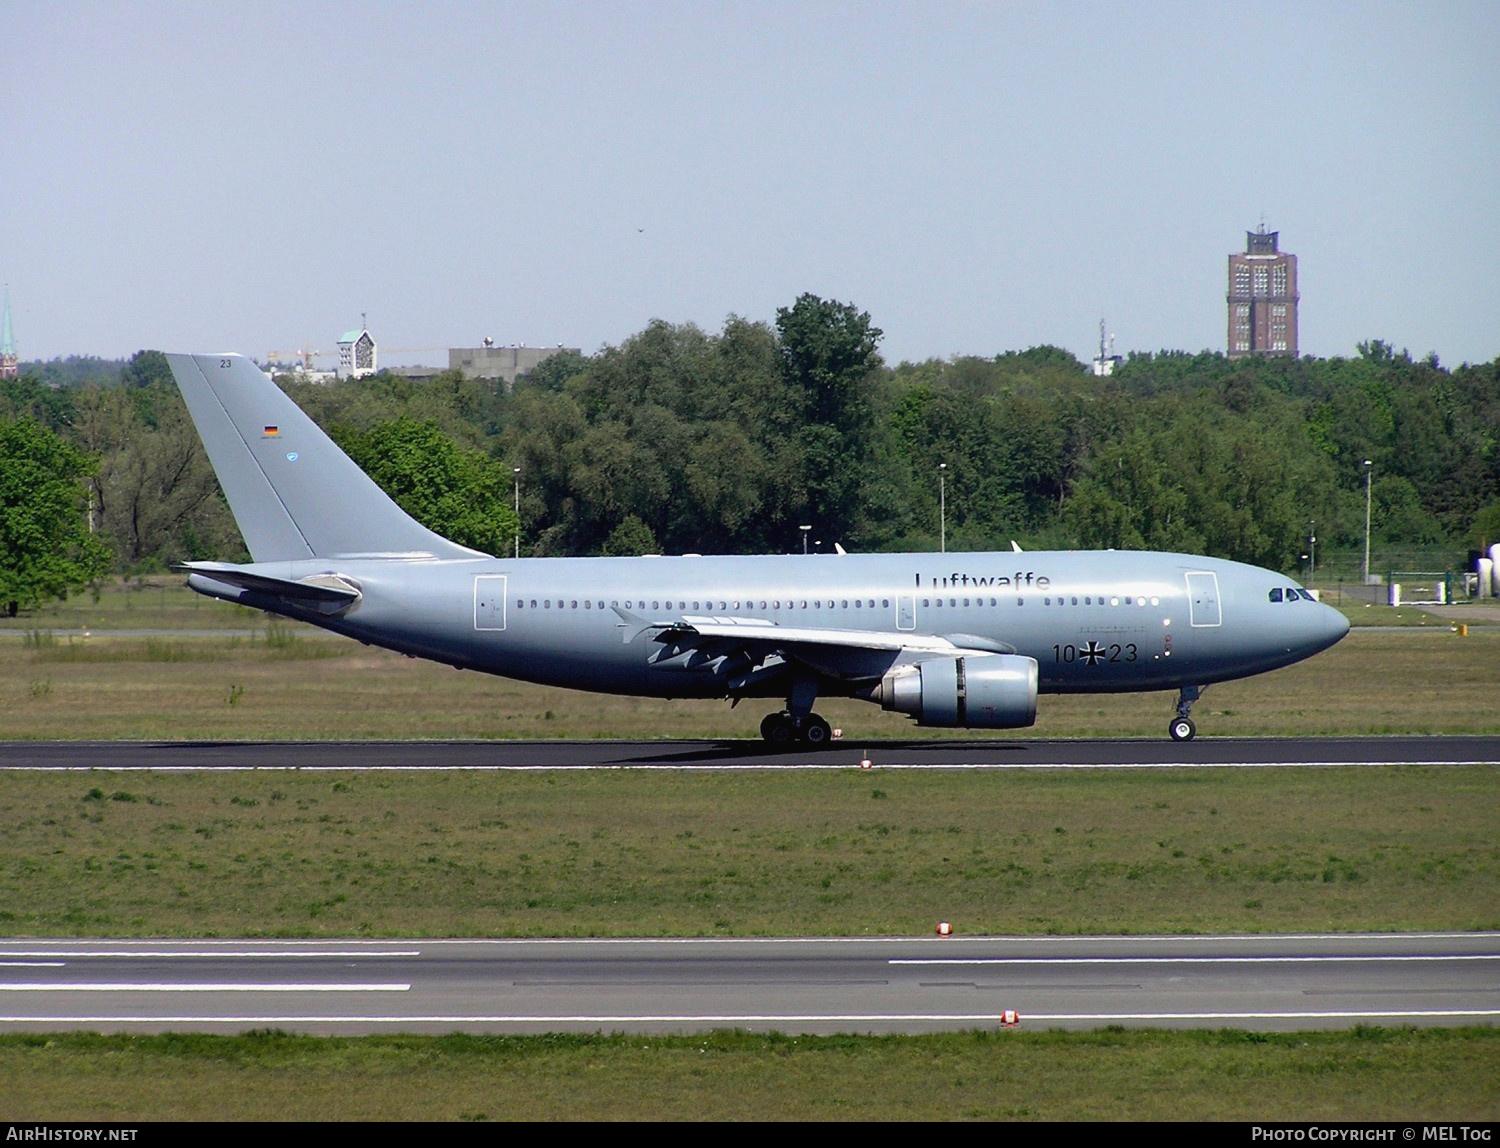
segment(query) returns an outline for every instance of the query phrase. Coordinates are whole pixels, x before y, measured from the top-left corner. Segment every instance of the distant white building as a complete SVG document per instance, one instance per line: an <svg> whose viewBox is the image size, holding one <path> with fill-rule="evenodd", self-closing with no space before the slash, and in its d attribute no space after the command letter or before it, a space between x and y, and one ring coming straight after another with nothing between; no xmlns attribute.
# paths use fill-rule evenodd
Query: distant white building
<svg viewBox="0 0 1500 1148"><path fill-rule="evenodd" d="M360 378L377 373L377 350L375 341L367 329L346 331L338 341L338 359L337 375L339 379Z"/></svg>
<svg viewBox="0 0 1500 1148"><path fill-rule="evenodd" d="M1098 354L1093 361L1093 374L1097 377L1104 377L1111 376L1116 368L1123 360L1122 356L1115 354L1113 349L1114 339L1113 335L1106 336L1106 322L1102 318L1099 325L1100 337Z"/></svg>
<svg viewBox="0 0 1500 1148"><path fill-rule="evenodd" d="M519 345L497 346L487 338L481 347L449 348L449 369L461 371L468 379L501 380L508 386L513 385L519 376L530 372L551 356L566 350L579 353L579 348L566 348L560 345L548 348Z"/></svg>

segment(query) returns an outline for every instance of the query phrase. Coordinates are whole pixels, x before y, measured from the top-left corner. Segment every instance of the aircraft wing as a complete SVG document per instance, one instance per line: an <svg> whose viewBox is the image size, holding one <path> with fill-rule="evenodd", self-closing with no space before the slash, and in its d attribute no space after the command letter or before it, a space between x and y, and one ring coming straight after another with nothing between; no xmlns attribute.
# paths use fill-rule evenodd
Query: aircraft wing
<svg viewBox="0 0 1500 1148"><path fill-rule="evenodd" d="M688 616L657 634L657 641L670 637L696 635L707 638L771 642L779 646L814 646L879 651L903 651L952 653L960 648L944 637L909 633L866 630L850 630L781 626L766 620L728 617Z"/></svg>
<svg viewBox="0 0 1500 1148"><path fill-rule="evenodd" d="M942 636L901 632L785 626L760 618L690 615L664 622L652 622L617 607L625 643L648 631L660 647L649 659L653 667L708 672L724 679L727 691L736 693L799 664L817 674L847 681L878 679L896 662L919 662L926 658L1001 652L1008 647L969 635Z"/></svg>

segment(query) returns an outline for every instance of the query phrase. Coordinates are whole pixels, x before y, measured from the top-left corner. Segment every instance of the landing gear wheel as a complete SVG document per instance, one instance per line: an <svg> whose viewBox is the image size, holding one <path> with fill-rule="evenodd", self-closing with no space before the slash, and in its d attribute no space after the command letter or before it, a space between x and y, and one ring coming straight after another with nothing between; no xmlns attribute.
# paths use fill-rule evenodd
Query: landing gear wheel
<svg viewBox="0 0 1500 1148"><path fill-rule="evenodd" d="M1190 719L1190 712L1193 704L1201 698L1204 688L1193 684L1180 686L1176 716L1169 726L1170 737L1175 741L1190 741L1195 737L1196 729L1194 724Z"/></svg>
<svg viewBox="0 0 1500 1148"><path fill-rule="evenodd" d="M790 716L785 713L774 713L766 716L761 723L761 735L766 742L775 747L783 748L792 744L797 738L798 731Z"/></svg>
<svg viewBox="0 0 1500 1148"><path fill-rule="evenodd" d="M831 738L831 729L828 723L817 714L810 714L803 722L800 732L802 740L812 746L826 746Z"/></svg>

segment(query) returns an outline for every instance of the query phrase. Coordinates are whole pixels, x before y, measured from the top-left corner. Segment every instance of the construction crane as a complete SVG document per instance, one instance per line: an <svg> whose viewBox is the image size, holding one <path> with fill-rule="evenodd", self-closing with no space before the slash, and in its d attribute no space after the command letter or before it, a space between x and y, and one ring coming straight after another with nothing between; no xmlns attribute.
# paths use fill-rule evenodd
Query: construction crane
<svg viewBox="0 0 1500 1148"><path fill-rule="evenodd" d="M312 373L314 359L336 356L337 352L326 352L311 348L306 342L301 349L289 352L274 350L268 352L264 361L267 366L283 366L289 364L298 364L303 372ZM446 345L434 346L411 346L391 347L377 345L380 355L423 353L450 350Z"/></svg>
<svg viewBox="0 0 1500 1148"><path fill-rule="evenodd" d="M274 351L268 351L265 362L269 365L279 364L300 359L303 371L312 371L312 360L332 353L312 349L305 343L300 350L290 352Z"/></svg>

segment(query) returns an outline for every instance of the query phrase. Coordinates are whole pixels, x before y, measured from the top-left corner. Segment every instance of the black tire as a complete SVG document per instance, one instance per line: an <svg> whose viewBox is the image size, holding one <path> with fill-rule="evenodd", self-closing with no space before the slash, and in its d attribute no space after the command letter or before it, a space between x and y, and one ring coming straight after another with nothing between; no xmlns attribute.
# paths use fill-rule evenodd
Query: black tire
<svg viewBox="0 0 1500 1148"><path fill-rule="evenodd" d="M826 746L830 741L833 734L828 723L818 715L812 713L804 722L800 731L801 739L809 745L818 746Z"/></svg>
<svg viewBox="0 0 1500 1148"><path fill-rule="evenodd" d="M797 737L797 730L789 716L783 713L777 713L766 716L761 725L762 738L772 746L783 748L794 743Z"/></svg>
<svg viewBox="0 0 1500 1148"><path fill-rule="evenodd" d="M1196 732L1195 724L1189 718L1181 717L1173 720L1169 727L1169 732L1172 739L1176 741L1190 741L1194 739Z"/></svg>

